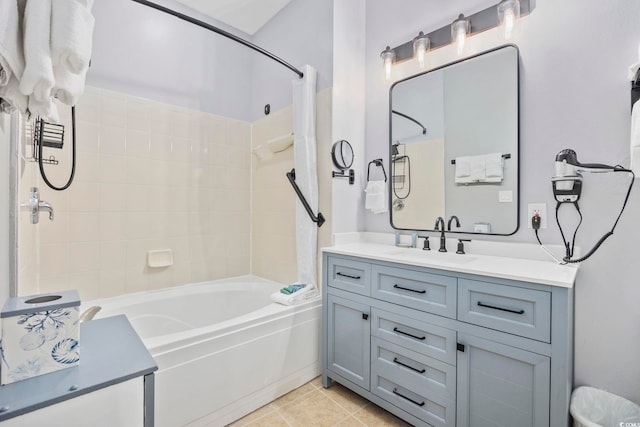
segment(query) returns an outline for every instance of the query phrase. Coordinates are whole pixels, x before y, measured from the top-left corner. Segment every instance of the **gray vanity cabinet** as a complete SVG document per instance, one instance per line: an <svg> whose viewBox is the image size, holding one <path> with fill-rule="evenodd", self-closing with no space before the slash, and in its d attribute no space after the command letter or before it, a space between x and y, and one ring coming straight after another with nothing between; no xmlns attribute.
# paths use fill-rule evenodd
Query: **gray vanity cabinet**
<svg viewBox="0 0 640 427"><path fill-rule="evenodd" d="M327 321L328 340L325 354L329 368L351 382L365 389L369 390L370 378L370 347L369 306L329 294L326 303L329 314Z"/></svg>
<svg viewBox="0 0 640 427"><path fill-rule="evenodd" d="M550 358L531 352L504 345L488 340L460 333L458 339L460 346L458 354L458 374L457 427L497 426L540 427L549 426L550 380Z"/></svg>
<svg viewBox="0 0 640 427"><path fill-rule="evenodd" d="M490 277L325 252L323 258L324 331L323 336L323 384L328 387L334 380L416 426L453 427L510 426L527 427L561 427L569 424L568 408L572 385L573 325L573 289Z"/></svg>

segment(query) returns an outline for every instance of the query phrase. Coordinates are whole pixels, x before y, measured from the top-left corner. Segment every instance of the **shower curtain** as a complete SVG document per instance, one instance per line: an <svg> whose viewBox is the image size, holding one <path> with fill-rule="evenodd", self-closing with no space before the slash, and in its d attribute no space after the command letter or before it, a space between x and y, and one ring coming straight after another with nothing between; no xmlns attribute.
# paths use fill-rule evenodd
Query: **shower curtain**
<svg viewBox="0 0 640 427"><path fill-rule="evenodd" d="M318 187L316 157L316 69L306 64L302 69L304 77L293 81L294 146L294 161L296 181L302 193L305 197L314 213L318 213ZM317 243L317 225L309 217L300 200L296 199L296 246L298 281L302 283L316 285Z"/></svg>

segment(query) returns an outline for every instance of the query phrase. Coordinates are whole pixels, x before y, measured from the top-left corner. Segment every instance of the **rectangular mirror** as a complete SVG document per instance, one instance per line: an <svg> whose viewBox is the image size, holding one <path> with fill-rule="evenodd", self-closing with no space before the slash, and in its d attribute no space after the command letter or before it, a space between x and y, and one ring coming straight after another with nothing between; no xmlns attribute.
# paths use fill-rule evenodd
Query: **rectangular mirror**
<svg viewBox="0 0 640 427"><path fill-rule="evenodd" d="M441 216L446 222L454 214L459 220L461 227L450 226L453 232L510 235L518 230L519 148L519 55L516 45L506 45L397 82L390 89L390 169L392 177L390 185L390 218L393 229L434 230L436 219Z"/></svg>

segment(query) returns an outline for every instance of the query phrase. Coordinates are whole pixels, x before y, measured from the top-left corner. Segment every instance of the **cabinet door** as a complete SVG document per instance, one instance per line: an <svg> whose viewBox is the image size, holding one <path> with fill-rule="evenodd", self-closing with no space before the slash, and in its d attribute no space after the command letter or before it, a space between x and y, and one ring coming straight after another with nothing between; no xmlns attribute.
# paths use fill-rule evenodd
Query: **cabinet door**
<svg viewBox="0 0 640 427"><path fill-rule="evenodd" d="M336 373L367 390L369 389L370 377L370 337L369 306L329 294L327 300L328 305L327 334L327 365L329 370Z"/></svg>
<svg viewBox="0 0 640 427"><path fill-rule="evenodd" d="M457 404L457 427L469 426L478 427L499 426L538 427L549 426L550 370L550 358L544 356L472 336L459 334L457 386L458 395Z"/></svg>

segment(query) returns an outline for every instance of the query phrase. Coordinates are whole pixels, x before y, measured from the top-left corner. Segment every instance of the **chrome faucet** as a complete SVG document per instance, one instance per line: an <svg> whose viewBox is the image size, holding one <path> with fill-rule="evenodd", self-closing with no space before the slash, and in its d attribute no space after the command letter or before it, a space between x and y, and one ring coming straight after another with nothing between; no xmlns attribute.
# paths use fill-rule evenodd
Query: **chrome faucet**
<svg viewBox="0 0 640 427"><path fill-rule="evenodd" d="M30 198L25 202L21 205L23 209L31 211L31 223L36 225L39 221L39 215L40 211L48 212L50 221L54 221L54 211L52 206L48 202L40 200L39 191L37 187L32 187L31 190Z"/></svg>
<svg viewBox="0 0 640 427"><path fill-rule="evenodd" d="M439 216L436 220L434 228L434 230L439 231L441 231L439 252L447 252L446 246L445 229L445 223L443 218Z"/></svg>
<svg viewBox="0 0 640 427"><path fill-rule="evenodd" d="M458 217L454 215L452 215L448 220L447 226L447 230L450 231L451 231L451 226L452 220L455 220L455 225L458 229L460 227L460 223Z"/></svg>

